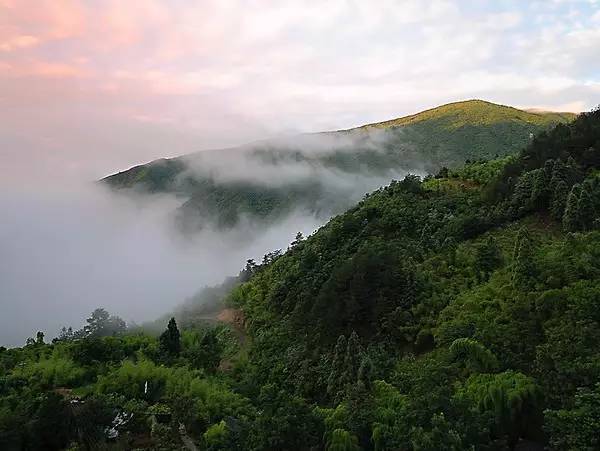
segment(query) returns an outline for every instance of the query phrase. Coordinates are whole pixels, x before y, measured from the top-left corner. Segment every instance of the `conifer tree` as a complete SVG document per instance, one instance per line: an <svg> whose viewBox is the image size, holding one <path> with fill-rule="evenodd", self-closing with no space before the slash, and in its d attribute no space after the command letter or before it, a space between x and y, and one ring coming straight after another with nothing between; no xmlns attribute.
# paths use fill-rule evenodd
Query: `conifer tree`
<svg viewBox="0 0 600 451"><path fill-rule="evenodd" d="M371 387L371 382L373 370L372 363L368 357L364 357L361 362L358 372L357 378L357 382L360 389L364 389L369 390Z"/></svg>
<svg viewBox="0 0 600 451"><path fill-rule="evenodd" d="M512 282L513 286L523 288L527 286L534 274L533 252L531 239L525 226L523 226L518 232L513 253L513 261Z"/></svg>
<svg viewBox="0 0 600 451"><path fill-rule="evenodd" d="M544 168L543 167L544 175L545 179L549 182L552 178L555 162L553 159L549 159L545 161Z"/></svg>
<svg viewBox="0 0 600 451"><path fill-rule="evenodd" d="M590 230L593 228L595 217L594 204L589 183L583 183L578 201L577 210L577 221L580 228L585 231Z"/></svg>
<svg viewBox="0 0 600 451"><path fill-rule="evenodd" d="M342 376L343 383L354 383L357 379L358 372L361 360L362 360L362 348L358 336L354 330L348 339L344 362L344 373Z"/></svg>
<svg viewBox="0 0 600 451"><path fill-rule="evenodd" d="M169 357L174 357L179 355L181 350L180 335L174 316L169 321L167 328L161 335L159 339L160 345L160 349L162 354Z"/></svg>
<svg viewBox="0 0 600 451"><path fill-rule="evenodd" d="M560 181L567 182L567 170L565 165L563 161L559 159L559 160L554 161L550 182L553 187Z"/></svg>
<svg viewBox="0 0 600 451"><path fill-rule="evenodd" d="M579 183L582 178L582 174L581 170L579 166L572 156L569 156L566 162L567 183L568 181L572 184Z"/></svg>
<svg viewBox="0 0 600 451"><path fill-rule="evenodd" d="M562 220L569 191L568 187L565 181L559 178L557 183L552 182L552 196L550 208L550 212L553 217L557 220Z"/></svg>
<svg viewBox="0 0 600 451"><path fill-rule="evenodd" d="M530 202L530 207L536 209L541 209L547 207L548 197L548 180L545 175L545 171L543 169L539 169L532 172L532 186Z"/></svg>
<svg viewBox="0 0 600 451"><path fill-rule="evenodd" d="M579 229L579 216L578 211L579 203L579 199L581 188L579 184L575 184L572 188L567 198L566 206L564 211L563 218L563 227L565 231L570 232L575 231Z"/></svg>
<svg viewBox="0 0 600 451"><path fill-rule="evenodd" d="M327 386L327 392L330 397L336 397L341 385L340 380L344 370L345 352L346 354L347 342L344 335L339 335L335 348Z"/></svg>
<svg viewBox="0 0 600 451"><path fill-rule="evenodd" d="M527 211L531 208L531 203L533 187L533 176L532 172L526 172L517 180L511 200L511 205L513 213L519 215Z"/></svg>

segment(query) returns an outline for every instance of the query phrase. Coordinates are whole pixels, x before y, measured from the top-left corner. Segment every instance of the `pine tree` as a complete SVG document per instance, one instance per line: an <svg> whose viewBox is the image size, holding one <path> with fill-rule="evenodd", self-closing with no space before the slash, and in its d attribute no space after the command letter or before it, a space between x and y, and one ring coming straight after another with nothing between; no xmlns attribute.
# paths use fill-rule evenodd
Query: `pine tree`
<svg viewBox="0 0 600 451"><path fill-rule="evenodd" d="M567 183L575 184L580 182L582 178L582 173L581 169L577 163L572 156L569 156L566 162Z"/></svg>
<svg viewBox="0 0 600 451"><path fill-rule="evenodd" d="M340 380L344 370L344 362L347 345L346 339L344 335L339 335L335 348L327 386L327 392L330 397L335 398L340 390L341 388L341 382Z"/></svg>
<svg viewBox="0 0 600 451"><path fill-rule="evenodd" d="M590 185L587 183L583 183L577 206L577 221L581 229L586 231L592 229L594 225L594 221L596 217L593 198L592 198Z"/></svg>
<svg viewBox="0 0 600 451"><path fill-rule="evenodd" d="M552 178L555 162L553 159L549 159L545 162L543 170L544 172L544 176L547 181L550 181Z"/></svg>
<svg viewBox="0 0 600 451"><path fill-rule="evenodd" d="M530 207L537 210L538 209L546 208L548 201L548 180L546 177L546 172L542 169L538 169L532 172L532 186L530 202Z"/></svg>
<svg viewBox="0 0 600 451"><path fill-rule="evenodd" d="M174 316L169 321L167 328L161 335L159 339L160 345L160 349L162 354L167 357L175 357L179 355L181 350L180 335Z"/></svg>
<svg viewBox="0 0 600 451"><path fill-rule="evenodd" d="M531 279L534 275L535 269L533 259L533 253L532 242L526 227L524 225L518 232L513 253L513 260L512 283L514 287L524 288L528 285Z"/></svg>
<svg viewBox="0 0 600 451"><path fill-rule="evenodd" d="M358 336L354 330L348 339L344 361L344 372L342 376L343 383L354 383L357 379L358 372L361 360L362 360L362 348Z"/></svg>
<svg viewBox="0 0 600 451"><path fill-rule="evenodd" d="M297 232L297 233L293 242L292 240L290 247L294 247L303 242L305 238L302 232Z"/></svg>
<svg viewBox="0 0 600 451"><path fill-rule="evenodd" d="M105 331L110 317L110 314L105 309L101 308L96 308L92 313L90 317L86 319L87 324L83 328L85 336L93 336L91 337L101 336L105 335Z"/></svg>
<svg viewBox="0 0 600 451"><path fill-rule="evenodd" d="M368 357L364 357L361 362L358 372L357 377L357 382L360 389L370 390L373 370L372 363Z"/></svg>
<svg viewBox="0 0 600 451"><path fill-rule="evenodd" d="M579 229L579 214L578 216L579 199L581 188L579 184L575 184L572 188L567 198L566 206L564 211L563 218L563 227L567 232L571 232L575 231Z"/></svg>
<svg viewBox="0 0 600 451"><path fill-rule="evenodd" d="M553 166L552 171L550 182L553 187L560 181L567 182L567 169L563 161L559 159L555 161Z"/></svg>
<svg viewBox="0 0 600 451"><path fill-rule="evenodd" d="M552 183L552 196L550 208L551 215L557 220L562 220L569 191L567 184L564 180L559 179L556 184Z"/></svg>
<svg viewBox="0 0 600 451"><path fill-rule="evenodd" d="M245 282L249 280L256 271L258 267L254 259L248 259L245 266L241 271L239 275L240 282L244 283Z"/></svg>
<svg viewBox="0 0 600 451"><path fill-rule="evenodd" d="M534 174L531 172L525 172L516 182L513 194L511 200L511 207L514 214L520 215L527 211L531 208L531 204Z"/></svg>

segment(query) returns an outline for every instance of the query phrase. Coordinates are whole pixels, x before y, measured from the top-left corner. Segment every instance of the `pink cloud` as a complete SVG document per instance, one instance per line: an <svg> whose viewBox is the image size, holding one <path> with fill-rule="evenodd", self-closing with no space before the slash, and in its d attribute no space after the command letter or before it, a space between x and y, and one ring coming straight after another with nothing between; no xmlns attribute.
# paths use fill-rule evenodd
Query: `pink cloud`
<svg viewBox="0 0 600 451"><path fill-rule="evenodd" d="M34 36L28 35L17 35L0 42L0 51L9 52L15 50L34 46L39 43L39 39Z"/></svg>
<svg viewBox="0 0 600 451"><path fill-rule="evenodd" d="M77 0L26 0L22 1L10 0L2 0L0 4L0 41L5 42L17 39L21 36L27 36L36 40L36 43L50 40L61 39L78 36L82 34L86 27L86 10Z"/></svg>

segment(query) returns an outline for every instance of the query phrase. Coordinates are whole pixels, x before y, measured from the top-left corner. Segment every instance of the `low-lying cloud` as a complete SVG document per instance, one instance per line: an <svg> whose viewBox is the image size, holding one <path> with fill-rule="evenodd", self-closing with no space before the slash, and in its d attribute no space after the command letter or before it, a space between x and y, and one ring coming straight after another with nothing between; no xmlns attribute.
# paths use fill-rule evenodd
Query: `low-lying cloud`
<svg viewBox="0 0 600 451"><path fill-rule="evenodd" d="M224 232L207 228L192 237L183 238L173 226L173 213L182 201L168 196L135 197L115 195L96 184L77 184L53 190L12 191L5 188L0 196L0 206L4 219L0 223L0 297L2 307L0 322L0 345L19 345L38 330L45 331L48 337L54 336L63 325L79 327L94 308L101 306L129 321L140 322L153 319L168 311L204 286L221 282L224 277L239 272L247 258L260 259L264 253L276 248L286 248L298 231L308 234L321 224L315 217L298 211L266 229L245 219L236 227Z"/></svg>
<svg viewBox="0 0 600 451"><path fill-rule="evenodd" d="M394 165L383 167L368 161L376 159L390 149L397 155L414 150L414 145L403 139L404 130L400 128L390 129L379 129L373 128L334 132L296 135L260 141L235 148L199 152L185 156L182 161L186 164L187 169L180 174L179 181L183 182L188 177L199 179L210 179L217 183L228 184L239 182L248 183L269 187L279 187L314 180L336 191L358 191L360 195L393 179L405 175L408 170L419 173L425 173L422 162L406 160L404 166Z"/></svg>

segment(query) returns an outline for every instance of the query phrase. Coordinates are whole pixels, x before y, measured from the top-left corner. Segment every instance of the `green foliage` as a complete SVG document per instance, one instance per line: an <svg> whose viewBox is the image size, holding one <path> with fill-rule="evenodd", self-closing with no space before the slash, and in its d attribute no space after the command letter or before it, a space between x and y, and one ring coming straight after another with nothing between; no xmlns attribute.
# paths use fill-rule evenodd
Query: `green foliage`
<svg viewBox="0 0 600 451"><path fill-rule="evenodd" d="M469 370L477 372L490 372L497 368L498 364L496 357L491 352L478 342L475 340L467 338L460 338L453 341L449 349L453 359L463 362Z"/></svg>
<svg viewBox="0 0 600 451"><path fill-rule="evenodd" d="M262 165L299 164L350 174L369 174L388 178L391 169L404 172L417 169L434 173L442 167L457 168L467 161L478 161L453 175L478 183L485 183L493 177L507 161L503 160L487 163L481 161L509 155L528 145L531 133L537 134L559 123L572 121L575 116L569 113L534 113L478 100L448 104L410 116L348 130L331 132L327 135L343 138L339 142L355 141L354 148L334 148L322 153L306 151L301 145L281 147L272 142L228 150L234 162L247 158ZM103 181L118 189L133 189L152 193L167 192L186 195L189 199L179 210L179 220L185 230L214 224L220 227L230 227L246 216L268 221L283 217L291 211L302 207L316 212L324 210L338 212L353 205L347 192L331 194L331 188L316 176L270 188L261 182L241 181L222 181L208 173L191 175L187 167L203 167L203 158L216 159L222 158L221 151L205 151L198 155L193 154L173 159L160 159L108 177ZM370 133L375 133L381 148L373 149L369 142Z"/></svg>
<svg viewBox="0 0 600 451"><path fill-rule="evenodd" d="M580 217L578 208L579 206L579 198L581 191L580 185L576 184L571 189L568 196L564 213L563 218L563 226L565 230L570 232L578 230L580 225Z"/></svg>
<svg viewBox="0 0 600 451"><path fill-rule="evenodd" d="M458 390L457 395L471 402L480 412L491 414L495 424L495 432L498 437L507 436L509 444L515 445L520 437L527 434L527 428L536 421L536 416L540 414L538 408L539 389L534 380L518 372L507 371L499 374L476 374L469 377L462 388Z"/></svg>
<svg viewBox="0 0 600 451"><path fill-rule="evenodd" d="M111 316L104 308L98 308L92 312L91 316L86 320L87 324L83 329L83 335L87 337L100 337L120 334L126 330L126 324L122 319L116 316Z"/></svg>
<svg viewBox="0 0 600 451"><path fill-rule="evenodd" d="M359 451L360 449L357 438L344 429L335 429L331 434L325 449L328 451Z"/></svg>
<svg viewBox="0 0 600 451"><path fill-rule="evenodd" d="M159 337L160 348L160 352L165 359L173 358L178 356L181 351L180 333L179 331L174 316L169 321L167 328Z"/></svg>
<svg viewBox="0 0 600 451"><path fill-rule="evenodd" d="M219 423L211 425L206 431L203 435L207 450L226 450L231 448L230 432L224 420L221 420Z"/></svg>
<svg viewBox="0 0 600 451"><path fill-rule="evenodd" d="M492 235L489 235L487 239L484 243L477 247L475 259L475 264L478 269L479 267L479 276L481 280L487 280L494 270L500 266L502 262L502 256L499 248Z"/></svg>
<svg viewBox="0 0 600 451"><path fill-rule="evenodd" d="M512 282L515 287L521 288L525 288L529 286L532 278L535 274L535 263L533 260L533 244L526 227L522 227L517 235L514 248L513 255Z"/></svg>
<svg viewBox="0 0 600 451"><path fill-rule="evenodd" d="M52 387L60 387L65 386L69 387L81 382L85 373L84 369L80 367L71 359L58 350L54 350L51 355L40 357L38 361L33 360L27 361L25 364L14 369L12 373L13 378L26 380L28 384L34 385L38 385L45 388Z"/></svg>
<svg viewBox="0 0 600 451"><path fill-rule="evenodd" d="M179 328L173 318L160 338L131 330L115 334L102 332L111 315L95 311L86 332L67 330L50 345L39 336L20 349L0 349L0 448L5 449L63 449L70 444L82 448L108 445L107 429L120 417L118 444L123 447L144 446L171 450L190 440L206 449L299 450L325 449L404 450L507 450L526 440L556 449L596 449L599 413L600 345L600 234L599 226L600 112L594 110L533 139L519 155L487 163L470 163L464 170L446 169L424 181L411 175L373 193L305 239L299 236L286 251L269 252L259 265L250 260L240 274L217 287L204 289L199 296L236 309L236 324L205 328L200 323L201 311L190 305L178 312ZM468 133L454 111L470 105L445 108L444 129ZM481 125L489 126L488 105L471 105L481 109ZM166 173L154 168L163 188L173 167L169 162ZM353 165L353 160L338 155L330 163ZM423 127L429 120L412 119L405 126Z"/></svg>
<svg viewBox="0 0 600 451"><path fill-rule="evenodd" d="M219 364L221 359L222 351L222 345L219 339L217 329L213 328L201 332L196 330L188 331L184 331L181 338L182 352L182 357L195 368L207 370L209 372L214 372Z"/></svg>
<svg viewBox="0 0 600 451"><path fill-rule="evenodd" d="M484 185L490 182L499 176L505 166L515 160L514 154L503 157L490 160L484 160L473 162L468 162L463 166L452 170L445 178L450 177L464 181L474 182L480 185Z"/></svg>
<svg viewBox="0 0 600 451"><path fill-rule="evenodd" d="M568 409L552 410L545 411L547 433L550 435L550 443L553 448L568 451L591 451L600 448L600 437L597 433L600 429L600 384L597 384L594 389L580 389L575 396L574 406Z"/></svg>

